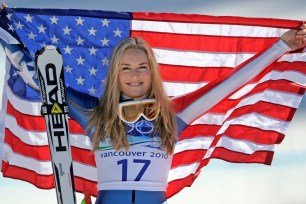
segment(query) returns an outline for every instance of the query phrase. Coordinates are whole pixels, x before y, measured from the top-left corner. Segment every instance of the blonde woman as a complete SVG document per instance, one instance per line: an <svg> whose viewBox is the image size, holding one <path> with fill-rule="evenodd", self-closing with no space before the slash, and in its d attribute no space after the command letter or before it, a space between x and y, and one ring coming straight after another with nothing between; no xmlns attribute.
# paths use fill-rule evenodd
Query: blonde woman
<svg viewBox="0 0 306 204"><path fill-rule="evenodd" d="M70 104L70 116L80 123L82 127L86 130L92 141L98 172L98 196L95 204L126 204L130 203L141 204L159 204L166 201L166 195L167 179L170 168L176 140L184 128L193 120L200 116L211 105L206 94L200 89L191 94L198 97L190 104L186 104L181 100L176 100L176 107L183 107L184 110L176 115L172 107L172 103L164 91L158 69L158 65L150 47L145 41L138 38L132 37L121 42L114 51L105 85L105 91L100 100L90 98L68 88L67 95L72 104L77 104L80 108ZM245 65L254 69L248 77L252 77L259 70L265 67L267 63L271 63L289 50L295 50L306 46L306 30L304 24L299 31L291 30L285 33L278 42ZM88 115L81 108L90 110ZM213 90L218 91L221 85ZM194 104L198 109L192 109ZM224 90L229 92L232 90Z"/></svg>

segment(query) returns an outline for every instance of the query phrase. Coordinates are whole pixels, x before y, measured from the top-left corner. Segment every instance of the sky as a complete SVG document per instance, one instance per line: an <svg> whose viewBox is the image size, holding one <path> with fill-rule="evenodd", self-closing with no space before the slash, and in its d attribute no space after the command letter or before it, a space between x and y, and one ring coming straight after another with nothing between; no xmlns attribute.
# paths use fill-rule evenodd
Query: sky
<svg viewBox="0 0 306 204"><path fill-rule="evenodd" d="M268 166L255 164L234 164L219 160L212 160L196 180L191 188L186 188L177 195L168 200L168 204L200 204L204 203L215 204L225 203L230 204L240 204L244 203L253 204L257 203L264 204L302 204L306 203L306 160L306 98L305 96L291 124L284 140L280 145L276 147L274 159L272 165ZM88 0L84 1L78 0L69 1L55 0L51 1L25 0L9 0L5 3L10 7L45 8L69 8L102 10L119 11L139 11L185 13L193 13L220 16L237 16L254 17L277 18L299 20L306 20L305 0L230 0L166 0L143 1L131 0L127 1L121 0ZM3 178L0 173L0 202L4 203L17 204L21 203L26 204L56 204L56 195L54 190L41 190L26 182L8 178ZM4 70L4 53L0 47L0 69ZM3 72L5 71L0 71L0 95L2 92L2 88L4 79ZM82 195L77 194L77 204L81 202Z"/></svg>

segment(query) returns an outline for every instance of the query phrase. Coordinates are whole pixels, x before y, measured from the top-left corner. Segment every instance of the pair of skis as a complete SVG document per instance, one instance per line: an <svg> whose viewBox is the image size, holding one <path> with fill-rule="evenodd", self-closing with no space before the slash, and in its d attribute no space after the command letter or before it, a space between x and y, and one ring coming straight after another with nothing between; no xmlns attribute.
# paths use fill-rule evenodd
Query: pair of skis
<svg viewBox="0 0 306 204"><path fill-rule="evenodd" d="M62 56L58 48L54 46L46 46L37 54L36 63L38 70L38 77L42 101L41 113L44 117L46 124L48 139L50 150L55 181L58 204L76 204L75 190L72 161L71 150L68 128L68 108L65 93L65 86L63 64Z"/></svg>

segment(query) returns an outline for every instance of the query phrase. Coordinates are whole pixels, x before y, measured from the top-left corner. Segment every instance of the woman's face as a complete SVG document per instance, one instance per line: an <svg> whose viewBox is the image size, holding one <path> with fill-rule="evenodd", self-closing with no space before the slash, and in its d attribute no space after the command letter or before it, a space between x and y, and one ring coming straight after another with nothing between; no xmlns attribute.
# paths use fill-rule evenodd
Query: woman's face
<svg viewBox="0 0 306 204"><path fill-rule="evenodd" d="M143 99L147 97L151 88L151 71L148 58L146 54L143 50L135 48L130 48L125 51L120 65L119 78L120 91L126 96L133 99Z"/></svg>

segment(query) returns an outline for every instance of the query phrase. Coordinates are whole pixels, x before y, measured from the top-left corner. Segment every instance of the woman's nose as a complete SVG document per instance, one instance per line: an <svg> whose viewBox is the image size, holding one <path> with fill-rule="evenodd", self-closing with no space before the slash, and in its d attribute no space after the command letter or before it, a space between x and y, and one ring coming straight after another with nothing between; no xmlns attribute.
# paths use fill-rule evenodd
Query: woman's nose
<svg viewBox="0 0 306 204"><path fill-rule="evenodd" d="M140 71L137 69L134 69L130 70L130 75L140 75Z"/></svg>

